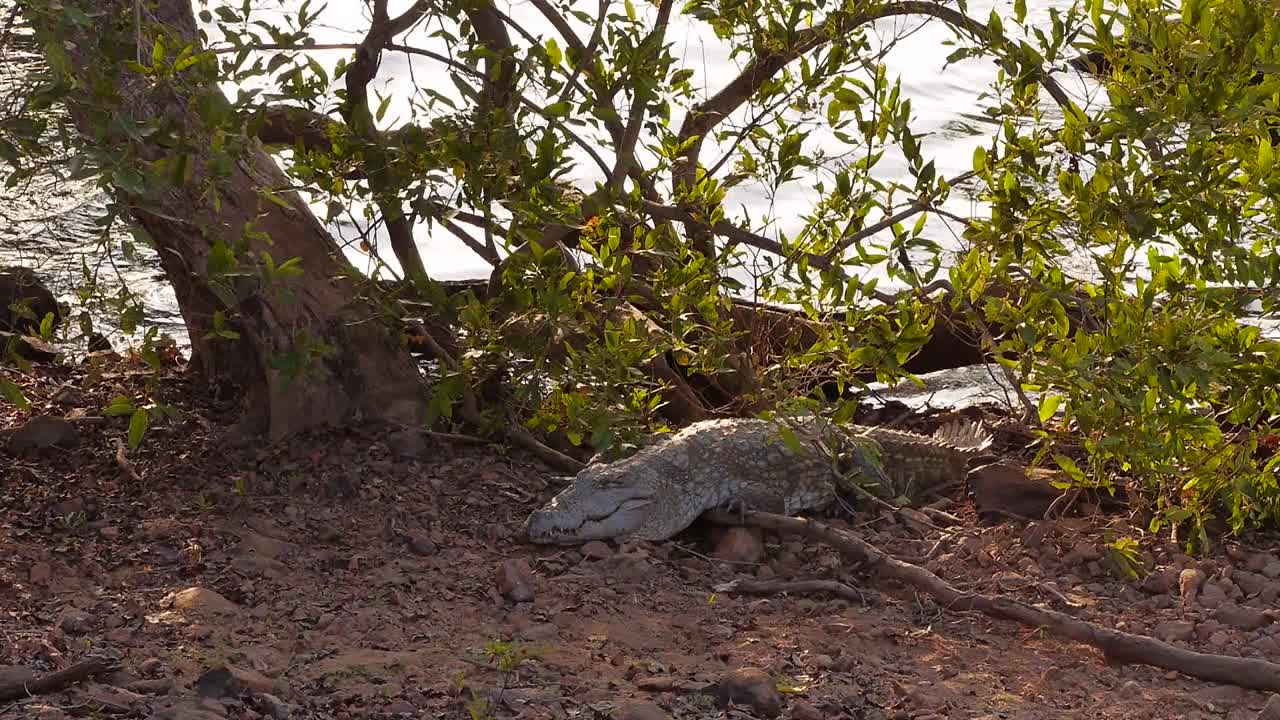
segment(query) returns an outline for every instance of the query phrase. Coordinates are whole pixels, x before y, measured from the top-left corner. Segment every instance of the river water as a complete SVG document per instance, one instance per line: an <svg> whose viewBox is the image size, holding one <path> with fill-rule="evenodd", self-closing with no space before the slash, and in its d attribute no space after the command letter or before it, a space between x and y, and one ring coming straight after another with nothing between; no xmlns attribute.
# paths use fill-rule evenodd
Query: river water
<svg viewBox="0 0 1280 720"><path fill-rule="evenodd" d="M132 258L102 251L94 218L102 212L102 199L91 185L56 182L45 178L0 197L0 265L16 262L38 268L67 300L78 306L73 291L87 269L109 283L119 277L121 286L140 298L145 309L144 326L156 326L182 343L187 340L173 297L149 251L143 248ZM875 43L898 39L885 58L890 78L900 77L903 95L912 101L914 131L923 134L923 155L934 160L939 175L950 178L970 169L974 147L987 143L993 128L977 119L984 105L980 97L997 77L995 65L987 59L967 59L947 66L946 58L955 48L953 32L940 22L896 18L879 22L874 29ZM728 207L733 218L745 210L755 230L772 237L798 230L816 195L811 174L771 195L760 187L740 186L729 193ZM667 36L684 65L695 72L693 84L709 95L739 73L746 58L737 57L703 25L677 15ZM438 64L425 58L387 52L374 88L394 98L381 125L393 126L411 117L411 100L422 86L457 97ZM419 231L419 245L429 272L438 279L486 277L491 267L449 234L428 232L424 225ZM330 0L313 33L318 43L355 43L367 25L365 4L357 0ZM6 46L0 68L0 88L11 87L40 62L20 32ZM1055 76L1077 103L1089 109L1106 101L1095 85L1069 69ZM330 226L343 243L353 263L372 272L372 259L356 248L362 229L349 221ZM530 5L519 3L500 6L534 35L551 36L548 26ZM1013 32L1013 3L1002 0L970 0L969 15L984 20L993 9L1005 19L1006 32ZM949 249L958 249L959 226L934 216L927 227L925 235ZM912 183L901 156L888 151L875 171L881 180ZM1029 2L1029 23L1048 29L1051 8L1066 12L1071 1ZM957 190L944 209L964 218L982 214L985 208ZM282 21L299 2L259 2L254 16ZM581 162L572 177L589 188L602 174L582 151L573 153ZM403 42L436 50L445 48L427 35L436 27L413 31ZM330 70L348 50L312 51L311 56ZM813 137L833 154L845 151L829 136L816 131ZM1062 116L1046 96L1043 103L1051 123ZM707 164L721 155L710 143L701 156ZM398 0L390 7L393 15L408 6L411 0ZM116 241L128 236L123 228L111 229ZM737 275L751 287L751 273L744 269ZM579 2L582 9L594 15L595 3ZM684 114L677 108L671 125L677 127ZM7 0L0 0L0 17L7 16ZM1088 274L1090 267L1081 257L1078 270ZM646 4L636 3L643 11L653 12ZM584 37L590 32L579 24Z"/></svg>

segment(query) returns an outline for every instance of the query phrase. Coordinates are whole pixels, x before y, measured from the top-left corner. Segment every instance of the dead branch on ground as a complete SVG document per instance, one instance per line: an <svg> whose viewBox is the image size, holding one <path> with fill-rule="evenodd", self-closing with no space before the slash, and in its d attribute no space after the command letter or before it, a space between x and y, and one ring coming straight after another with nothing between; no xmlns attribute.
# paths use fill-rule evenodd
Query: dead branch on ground
<svg viewBox="0 0 1280 720"><path fill-rule="evenodd" d="M108 660L101 658L92 658L79 662L64 669L56 671L28 681L18 681L0 685L0 702L6 702L57 691L67 686L104 674L115 671L119 666Z"/></svg>
<svg viewBox="0 0 1280 720"><path fill-rule="evenodd" d="M814 538L830 544L851 559L877 569L882 574L926 593L947 609L961 611L976 610L992 617L1016 621L1024 625L1043 629L1050 635L1083 643L1101 650L1108 663L1143 664L1176 671L1195 678L1253 689L1280 692L1280 664L1258 659L1234 657L1181 649L1154 638L1115 630L1056 611L1034 607L1010 598L962 592L925 568L898 560L852 534L811 520L751 511L730 513L717 510L706 515L713 521L728 525L744 522L749 525ZM722 592L732 592L736 584L731 583L716 589Z"/></svg>

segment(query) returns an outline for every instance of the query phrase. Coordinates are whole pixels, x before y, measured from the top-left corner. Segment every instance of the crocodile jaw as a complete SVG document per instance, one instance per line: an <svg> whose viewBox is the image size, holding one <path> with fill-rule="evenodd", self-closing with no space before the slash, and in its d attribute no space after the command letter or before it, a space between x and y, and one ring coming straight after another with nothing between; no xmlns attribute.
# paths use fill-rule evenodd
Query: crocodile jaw
<svg viewBox="0 0 1280 720"><path fill-rule="evenodd" d="M602 488L592 478L579 475L567 488L526 519L522 530L529 542L541 544L576 544L591 540L622 537L636 533L650 520L655 491L651 487L618 485Z"/></svg>

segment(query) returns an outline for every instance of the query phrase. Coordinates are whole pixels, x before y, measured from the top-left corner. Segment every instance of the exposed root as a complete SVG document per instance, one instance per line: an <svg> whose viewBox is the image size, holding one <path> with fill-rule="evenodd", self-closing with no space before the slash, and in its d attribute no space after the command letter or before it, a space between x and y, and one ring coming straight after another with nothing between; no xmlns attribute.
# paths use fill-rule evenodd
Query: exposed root
<svg viewBox="0 0 1280 720"><path fill-rule="evenodd" d="M26 682L16 682L0 685L0 702L6 702L57 691L67 686L116 670L117 666L107 659L94 658L79 662L71 666Z"/></svg>
<svg viewBox="0 0 1280 720"><path fill-rule="evenodd" d="M1037 608L1009 598L962 592L925 568L898 560L850 533L809 520L747 510L741 517L720 512L707 513L708 519L725 524L738 524L742 519L749 525L816 538L831 545L852 559L876 567L882 574L925 592L947 609L963 611L976 610L993 617L1015 621L1031 627L1041 628L1050 635L1077 641L1100 649L1109 663L1144 664L1179 672L1196 678L1258 690L1280 691L1280 664L1257 659L1242 658L1185 650L1153 638L1114 630L1055 611Z"/></svg>

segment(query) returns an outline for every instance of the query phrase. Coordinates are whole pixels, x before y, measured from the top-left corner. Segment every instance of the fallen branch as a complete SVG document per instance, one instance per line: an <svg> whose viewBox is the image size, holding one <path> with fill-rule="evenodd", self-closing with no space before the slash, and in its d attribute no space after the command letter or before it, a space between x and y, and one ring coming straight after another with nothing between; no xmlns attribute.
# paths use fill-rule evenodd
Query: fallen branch
<svg viewBox="0 0 1280 720"><path fill-rule="evenodd" d="M946 608L959 611L976 610L992 617L1011 620L1044 630L1050 635L1077 641L1099 649L1109 663L1144 664L1175 671L1196 678L1258 690L1280 692L1280 664L1258 659L1232 657L1181 649L1154 638L1113 630L1060 612L1034 607L1009 598L962 592L925 568L895 559L869 543L847 532L810 520L752 511L729 513L717 511L706 514L709 519L726 525L745 524L787 533L803 535L824 541L856 561L877 567L882 574L925 592ZM723 590L733 591L732 583Z"/></svg>
<svg viewBox="0 0 1280 720"><path fill-rule="evenodd" d="M106 659L94 658L79 662L71 666L28 681L19 681L0 685L0 702L6 702L56 691L68 685L74 684L116 670L118 666Z"/></svg>
<svg viewBox="0 0 1280 720"><path fill-rule="evenodd" d="M860 604L866 604L866 597L854 587L837 581L823 580L788 581L762 581L744 578L719 585L714 588L716 592L732 592L760 595L772 595L788 593L827 593Z"/></svg>

